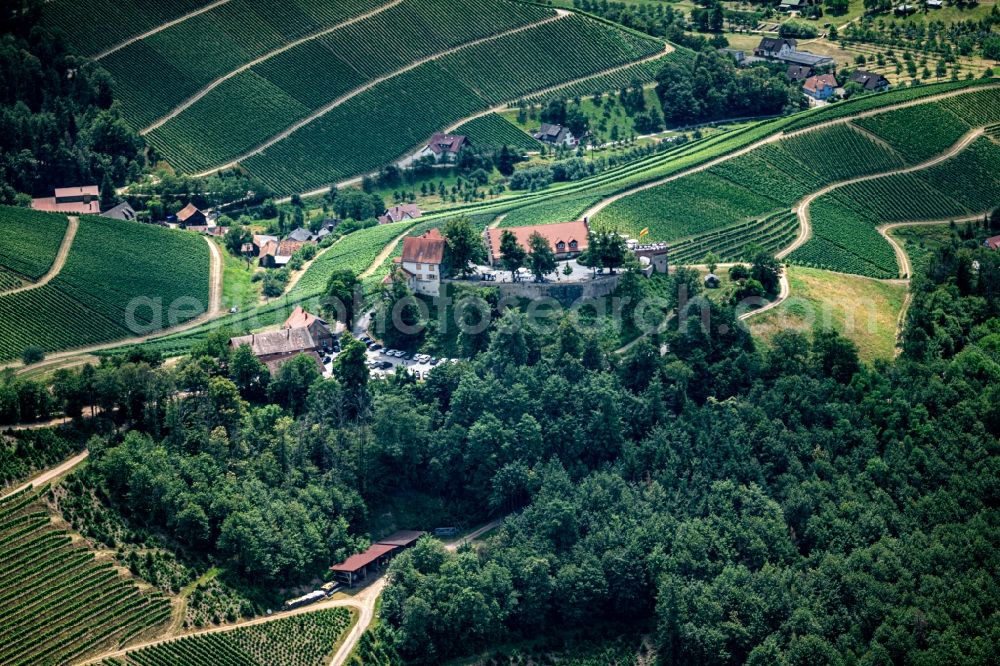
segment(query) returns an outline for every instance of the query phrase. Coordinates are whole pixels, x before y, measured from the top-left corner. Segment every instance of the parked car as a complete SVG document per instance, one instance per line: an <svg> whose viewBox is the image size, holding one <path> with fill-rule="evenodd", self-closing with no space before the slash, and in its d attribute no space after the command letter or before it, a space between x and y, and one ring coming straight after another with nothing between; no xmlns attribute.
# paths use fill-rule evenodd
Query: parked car
<svg viewBox="0 0 1000 666"><path fill-rule="evenodd" d="M372 339L367 335L362 335L362 336L358 338L361 342L366 343L366 344L372 341Z"/></svg>
<svg viewBox="0 0 1000 666"><path fill-rule="evenodd" d="M438 365L440 363L440 359L436 358L437 357L433 357L428 361L429 365L434 366Z"/></svg>
<svg viewBox="0 0 1000 666"><path fill-rule="evenodd" d="M369 349L373 351L376 351L382 349L382 345L374 342L369 345Z"/></svg>
<svg viewBox="0 0 1000 666"><path fill-rule="evenodd" d="M405 354L405 352L401 350L397 350L394 352L394 356L398 358L403 358Z"/></svg>
<svg viewBox="0 0 1000 666"><path fill-rule="evenodd" d="M380 369L385 370L390 368L394 365L391 362L387 361L378 361L376 366Z"/></svg>

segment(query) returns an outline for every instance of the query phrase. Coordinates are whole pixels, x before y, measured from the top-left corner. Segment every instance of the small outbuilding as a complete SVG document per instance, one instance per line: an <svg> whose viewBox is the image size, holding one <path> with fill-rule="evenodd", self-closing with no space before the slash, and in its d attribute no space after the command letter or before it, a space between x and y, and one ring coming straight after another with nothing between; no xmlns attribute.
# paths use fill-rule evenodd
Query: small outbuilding
<svg viewBox="0 0 1000 666"><path fill-rule="evenodd" d="M369 574L377 572L387 565L398 546L383 544L374 544L363 552L351 556L342 562L330 567L335 579L351 587L367 578Z"/></svg>
<svg viewBox="0 0 1000 666"><path fill-rule="evenodd" d="M704 277L704 284L706 288L711 289L717 289L720 285L720 279L714 273L710 273Z"/></svg>

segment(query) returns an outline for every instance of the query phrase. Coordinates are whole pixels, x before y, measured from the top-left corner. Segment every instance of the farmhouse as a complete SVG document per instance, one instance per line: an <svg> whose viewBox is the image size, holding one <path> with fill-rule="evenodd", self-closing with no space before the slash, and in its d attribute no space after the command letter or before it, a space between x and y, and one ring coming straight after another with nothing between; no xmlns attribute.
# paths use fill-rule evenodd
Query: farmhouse
<svg viewBox="0 0 1000 666"><path fill-rule="evenodd" d="M792 81L796 82L803 81L815 75L811 67L804 65L790 65L786 72L786 77L788 81Z"/></svg>
<svg viewBox="0 0 1000 666"><path fill-rule="evenodd" d="M782 0L779 6L779 10L784 12L801 11L807 7L807 0Z"/></svg>
<svg viewBox="0 0 1000 666"><path fill-rule="evenodd" d="M273 235L255 234L252 237L251 248L249 254L256 257L260 255L267 244L272 242L277 244L279 238Z"/></svg>
<svg viewBox="0 0 1000 666"><path fill-rule="evenodd" d="M988 238L984 241L984 246L992 250L996 250L1000 249L1000 236L996 236Z"/></svg>
<svg viewBox="0 0 1000 666"><path fill-rule="evenodd" d="M401 275L405 278L410 289L416 293L437 296L440 292L441 271L447 242L437 229L433 229L420 236L409 236L404 238L402 255L395 260L396 268L395 275ZM385 282L391 282L393 275L386 277Z"/></svg>
<svg viewBox="0 0 1000 666"><path fill-rule="evenodd" d="M573 258L580 255L587 248L589 227L585 220L533 226L487 229L484 233L484 239L486 244L491 265L496 265L501 261L500 245L501 237L504 231L511 231L515 236L518 242L526 252L530 250L529 245L529 239L534 233L538 233L547 240L558 261Z"/></svg>
<svg viewBox="0 0 1000 666"><path fill-rule="evenodd" d="M32 200L31 208L42 211L53 212L97 215L101 213L100 206L100 192L97 185L56 188L53 197L37 198Z"/></svg>
<svg viewBox="0 0 1000 666"><path fill-rule="evenodd" d="M774 38L764 37L754 51L754 56L782 61L790 65L798 65L810 68L826 66L833 63L833 59L827 56L818 55L804 51L797 51L797 41L792 38Z"/></svg>
<svg viewBox="0 0 1000 666"><path fill-rule="evenodd" d="M208 221L206 215L195 206L190 203L179 211L176 216L179 223L184 227L201 226L208 226Z"/></svg>
<svg viewBox="0 0 1000 666"><path fill-rule="evenodd" d="M330 328L326 321L307 311L298 305L282 326L283 330L302 328L308 329L310 333L321 349L329 349L333 347L334 337L344 329L343 322L337 322L336 333Z"/></svg>
<svg viewBox="0 0 1000 666"><path fill-rule="evenodd" d="M379 224L386 224L419 218L423 213L416 204L400 204L387 209L378 219Z"/></svg>
<svg viewBox="0 0 1000 666"><path fill-rule="evenodd" d="M825 100L832 96L839 85L832 73L808 77L803 86L803 93L817 100Z"/></svg>
<svg viewBox="0 0 1000 666"><path fill-rule="evenodd" d="M101 216L103 217L125 221L132 221L136 219L136 212L126 201L102 213Z"/></svg>
<svg viewBox="0 0 1000 666"><path fill-rule="evenodd" d="M560 145L570 147L575 146L578 142L577 140L569 130L561 125L555 124L543 123L537 132L533 133L533 137L537 140L552 145Z"/></svg>
<svg viewBox="0 0 1000 666"><path fill-rule="evenodd" d="M418 157L431 157L438 163L448 163L456 161L461 150L471 143L466 136L460 135L451 135L440 133L435 133L423 150L418 153Z"/></svg>
<svg viewBox="0 0 1000 666"><path fill-rule="evenodd" d="M862 86L865 91L874 92L881 92L889 89L890 85L887 79L880 74L857 69L849 78L849 82L856 83Z"/></svg>
<svg viewBox="0 0 1000 666"><path fill-rule="evenodd" d="M302 248L307 243L286 239L279 242L275 241L269 241L261 248L260 252L259 265L266 268L273 268L286 266L295 252Z"/></svg>
<svg viewBox="0 0 1000 666"><path fill-rule="evenodd" d="M230 340L230 347L235 349L243 345L249 345L255 356L273 371L283 363L300 354L307 354L319 363L319 352L331 349L333 345L333 334L324 321L298 307L281 330L235 337Z"/></svg>
<svg viewBox="0 0 1000 666"><path fill-rule="evenodd" d="M774 38L766 37L761 39L759 44L754 51L755 56L766 58L775 58L796 51L797 41L793 38Z"/></svg>
<svg viewBox="0 0 1000 666"><path fill-rule="evenodd" d="M300 227L294 230L285 237L287 238L285 239L303 243L314 243L314 236L309 229Z"/></svg>

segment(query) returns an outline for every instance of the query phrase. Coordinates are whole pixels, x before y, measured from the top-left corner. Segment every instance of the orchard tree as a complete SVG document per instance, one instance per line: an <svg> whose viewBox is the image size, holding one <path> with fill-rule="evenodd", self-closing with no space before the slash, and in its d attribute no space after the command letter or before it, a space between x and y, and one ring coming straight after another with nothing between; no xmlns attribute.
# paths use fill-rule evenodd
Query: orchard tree
<svg viewBox="0 0 1000 666"><path fill-rule="evenodd" d="M512 276L512 281L518 282L518 272L525 264L527 257L527 253L518 241L516 236L511 230L504 230L501 235L500 243L501 263L504 269L511 272Z"/></svg>
<svg viewBox="0 0 1000 666"><path fill-rule="evenodd" d="M470 264L481 264L487 260L486 249L479 234L466 217L461 217L449 221L445 226L443 232L447 244L446 255L446 262L450 267L453 274L457 272L465 277L471 273Z"/></svg>
<svg viewBox="0 0 1000 666"><path fill-rule="evenodd" d="M537 232L534 232L529 238L529 264L536 281L541 282L544 276L553 272L556 270L556 260L553 252L547 239Z"/></svg>

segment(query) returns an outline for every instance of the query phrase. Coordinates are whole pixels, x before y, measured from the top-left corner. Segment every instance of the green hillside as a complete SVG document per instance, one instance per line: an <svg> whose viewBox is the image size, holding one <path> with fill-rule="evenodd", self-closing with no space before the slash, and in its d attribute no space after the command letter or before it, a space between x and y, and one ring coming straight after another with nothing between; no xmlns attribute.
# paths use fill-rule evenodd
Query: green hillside
<svg viewBox="0 0 1000 666"><path fill-rule="evenodd" d="M0 269L8 274L13 273L29 280L36 280L46 273L52 264L68 228L68 222L65 216L52 214L23 208L1 207L0 212L0 227L3 231L3 242L0 246ZM1 281L0 288L4 288Z"/></svg>
<svg viewBox="0 0 1000 666"><path fill-rule="evenodd" d="M278 3L274 0L229 0L106 54L98 62L111 73L123 116L173 168L186 173L201 173L238 161L275 190L285 193L310 189L382 166L413 150L434 132L504 102L566 84L613 86L632 78L649 79L649 65L638 61L664 51L663 43L583 16L505 0L351 0L331 4L313 0ZM63 14L52 11L52 21L63 22ZM85 53L97 47L78 45Z"/></svg>
<svg viewBox="0 0 1000 666"><path fill-rule="evenodd" d="M997 88L991 88L811 129L814 123L794 120L787 126L801 130L698 173L694 173L618 200L595 215L594 223L635 233L648 226L653 238L670 242L685 261L697 260L710 250L735 258L752 241L780 250L777 239L790 239L788 223L776 224L776 215L795 206L803 197L833 183L915 167L942 154L974 128L1000 120ZM789 256L793 262L883 278L897 277L897 268L893 250L874 228L879 224L895 221L945 219L981 213L999 204L1000 145L981 137L957 156L927 169L846 185L815 201L810 207L814 237ZM823 111L811 116L844 117ZM904 101L909 92L897 93Z"/></svg>
<svg viewBox="0 0 1000 666"><path fill-rule="evenodd" d="M154 330L171 324L169 310L174 307L176 325L203 312L208 301L209 250L204 240L198 236L157 227L96 217L83 217L65 266L51 282L38 288L13 294L0 294L0 361L13 360L28 346L37 346L48 352L77 347L133 336L139 331ZM6 235L10 219L16 219L16 210L0 206L0 233Z"/></svg>

